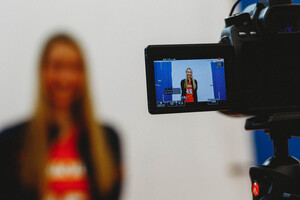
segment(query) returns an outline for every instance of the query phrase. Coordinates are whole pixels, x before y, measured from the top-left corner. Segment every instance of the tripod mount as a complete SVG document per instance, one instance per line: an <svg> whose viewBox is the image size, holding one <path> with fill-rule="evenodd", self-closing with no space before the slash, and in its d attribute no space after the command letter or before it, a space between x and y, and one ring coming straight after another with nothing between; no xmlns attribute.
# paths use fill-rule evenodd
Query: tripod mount
<svg viewBox="0 0 300 200"><path fill-rule="evenodd" d="M274 200L291 199L300 200L300 162L295 158L289 155L288 140L292 137L300 137L300 113L275 113L267 116L257 116L246 120L245 129L248 130L263 130L270 135L270 138L273 142L274 156L265 161L262 165L258 165L250 168L250 176L252 183L253 200Z"/></svg>

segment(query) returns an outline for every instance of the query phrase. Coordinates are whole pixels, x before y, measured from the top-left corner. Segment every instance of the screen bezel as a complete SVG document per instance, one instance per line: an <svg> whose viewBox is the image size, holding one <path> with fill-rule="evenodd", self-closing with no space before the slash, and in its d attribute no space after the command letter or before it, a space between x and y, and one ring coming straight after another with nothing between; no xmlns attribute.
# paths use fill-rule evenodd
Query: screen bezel
<svg viewBox="0 0 300 200"><path fill-rule="evenodd" d="M232 59L233 52L233 48L231 45L217 44L192 44L188 45L150 45L145 49L146 71L147 85L148 105L148 109L149 113L154 114L172 113L189 112L204 111L223 110L227 110L231 108L232 96L232 86L230 77L233 58ZM165 59L185 60L192 59L214 59L219 57L224 59L225 73L226 95L226 101L219 101L219 105L209 105L206 103L200 102L189 104L185 107L173 107L157 108L156 103L155 80L154 61L159 61Z"/></svg>

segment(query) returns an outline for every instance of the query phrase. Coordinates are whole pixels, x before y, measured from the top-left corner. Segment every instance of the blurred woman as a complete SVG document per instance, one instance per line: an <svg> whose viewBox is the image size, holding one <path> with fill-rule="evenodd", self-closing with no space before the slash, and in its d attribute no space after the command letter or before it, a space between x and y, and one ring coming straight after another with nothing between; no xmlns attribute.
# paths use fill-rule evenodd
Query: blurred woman
<svg viewBox="0 0 300 200"><path fill-rule="evenodd" d="M181 81L181 87L182 95L181 93L182 99L184 99L186 103L190 103L199 101L198 100L197 93L198 86L197 82L193 77L192 69L191 68L187 68L186 71L186 78Z"/></svg>
<svg viewBox="0 0 300 200"><path fill-rule="evenodd" d="M64 199L84 200L97 199L118 199L120 191L121 179L121 162L118 136L111 128L101 125L94 116L87 84L85 61L79 45L70 37L62 33L51 38L45 45L41 55L39 70L39 87L38 98L34 114L30 120L5 130L0 135L0 199L43 199L47 200Z"/></svg>

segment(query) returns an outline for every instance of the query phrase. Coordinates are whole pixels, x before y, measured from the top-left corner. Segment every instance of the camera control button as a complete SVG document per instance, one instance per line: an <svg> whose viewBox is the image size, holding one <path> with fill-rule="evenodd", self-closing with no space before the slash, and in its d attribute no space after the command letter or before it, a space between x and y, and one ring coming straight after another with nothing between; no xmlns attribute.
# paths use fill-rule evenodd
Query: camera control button
<svg viewBox="0 0 300 200"><path fill-rule="evenodd" d="M246 32L240 32L238 33L240 37L245 37L247 35Z"/></svg>

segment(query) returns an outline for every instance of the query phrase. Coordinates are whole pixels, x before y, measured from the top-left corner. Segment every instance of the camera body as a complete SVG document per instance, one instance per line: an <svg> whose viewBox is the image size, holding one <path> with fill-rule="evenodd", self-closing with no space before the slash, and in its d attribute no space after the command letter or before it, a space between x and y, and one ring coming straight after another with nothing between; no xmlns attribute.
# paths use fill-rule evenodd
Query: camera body
<svg viewBox="0 0 300 200"><path fill-rule="evenodd" d="M226 26L222 32L220 43L213 44L183 45L162 45L148 46L145 50L147 83L148 91L148 104L149 112L153 114L160 113L189 112L194 111L225 110L232 113L236 113L261 116L262 115L268 116L273 113L300 111L300 63L298 59L300 52L300 5L294 5L288 0L276 0L263 2L262 0L259 3L251 5L241 13L225 19ZM207 101L188 103L176 101L170 97L168 102L164 102L158 99L157 87L162 82L164 78L157 80L158 71L155 71L155 62L175 60L187 61L201 59L214 59L222 57L225 61L225 81L221 83L215 80L209 85L224 84L226 89L226 99L219 100L217 96L211 97L207 96ZM174 82L168 88L164 88L165 92L164 97L171 95L174 90ZM216 104L211 105L211 99L215 100ZM207 86L207 90L215 90L215 88L211 89ZM172 79L172 77L165 77L165 79ZM204 67L199 65L199 69ZM175 67L171 67L174 72ZM201 80L200 75L197 80ZM179 86L176 86L178 92ZM202 92L197 96L201 96Z"/></svg>
<svg viewBox="0 0 300 200"><path fill-rule="evenodd" d="M221 43L229 44L233 46L234 50L234 63L231 68L233 83L233 105L232 110L236 112L257 115L280 112L299 111L300 107L300 62L296 62L300 51L300 5L291 5L287 4L279 5L267 6L262 3L258 3L250 6L241 14L225 19L226 27L222 33Z"/></svg>

